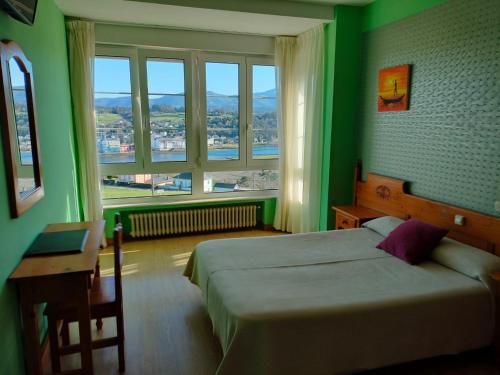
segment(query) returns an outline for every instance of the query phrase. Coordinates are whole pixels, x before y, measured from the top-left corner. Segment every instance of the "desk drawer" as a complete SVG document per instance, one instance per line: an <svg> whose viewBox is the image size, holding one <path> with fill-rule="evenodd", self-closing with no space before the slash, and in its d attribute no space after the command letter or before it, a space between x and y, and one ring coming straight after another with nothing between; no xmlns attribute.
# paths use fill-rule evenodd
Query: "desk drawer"
<svg viewBox="0 0 500 375"><path fill-rule="evenodd" d="M337 211L336 216L336 229L347 229L360 227L359 226L358 220L355 219L345 215Z"/></svg>

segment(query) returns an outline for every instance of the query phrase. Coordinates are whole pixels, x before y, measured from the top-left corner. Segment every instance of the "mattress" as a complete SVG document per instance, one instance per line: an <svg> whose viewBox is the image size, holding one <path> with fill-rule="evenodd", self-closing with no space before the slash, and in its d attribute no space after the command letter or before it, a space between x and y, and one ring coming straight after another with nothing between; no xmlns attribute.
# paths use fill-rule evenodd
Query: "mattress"
<svg viewBox="0 0 500 375"><path fill-rule="evenodd" d="M338 374L355 372L437 355L452 354L489 345L493 339L494 317L493 300L488 288L481 282L430 260L414 267L374 247L383 237L369 228L305 234L207 241L196 246L184 274L200 288L216 334L222 346L223 358L217 370L217 375L236 374Z"/></svg>

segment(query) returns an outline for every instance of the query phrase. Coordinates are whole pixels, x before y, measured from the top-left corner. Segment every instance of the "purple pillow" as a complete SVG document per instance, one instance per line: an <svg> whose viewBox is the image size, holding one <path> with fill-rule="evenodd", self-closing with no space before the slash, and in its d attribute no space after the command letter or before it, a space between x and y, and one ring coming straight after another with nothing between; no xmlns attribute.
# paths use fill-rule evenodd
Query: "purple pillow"
<svg viewBox="0 0 500 375"><path fill-rule="evenodd" d="M376 247L385 251L403 260L412 265L417 264L425 260L439 243L442 238L448 233L448 230L425 223L415 219L410 219L400 225L394 230L382 241Z"/></svg>

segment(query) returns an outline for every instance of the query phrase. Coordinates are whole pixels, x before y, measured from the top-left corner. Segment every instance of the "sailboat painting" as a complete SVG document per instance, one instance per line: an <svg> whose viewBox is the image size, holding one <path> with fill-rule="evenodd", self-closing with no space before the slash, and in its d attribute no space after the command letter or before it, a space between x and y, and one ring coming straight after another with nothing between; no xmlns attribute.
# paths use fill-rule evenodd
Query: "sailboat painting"
<svg viewBox="0 0 500 375"><path fill-rule="evenodd" d="M408 110L409 96L410 66L409 64L381 69L379 72L378 95L378 112L395 111L401 111Z"/></svg>

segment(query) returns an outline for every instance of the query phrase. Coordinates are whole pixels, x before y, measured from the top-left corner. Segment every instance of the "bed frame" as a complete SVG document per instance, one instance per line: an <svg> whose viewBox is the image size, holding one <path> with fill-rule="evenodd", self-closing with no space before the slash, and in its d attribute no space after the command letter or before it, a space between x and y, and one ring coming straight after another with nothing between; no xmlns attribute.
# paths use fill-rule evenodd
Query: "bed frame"
<svg viewBox="0 0 500 375"><path fill-rule="evenodd" d="M450 230L448 236L456 240L484 250L494 254L500 257L500 218L430 200L409 194L406 189L407 185L406 181L378 175L368 172L366 181L356 181L355 204L369 208L386 214L404 219L415 218ZM500 272L496 272L490 275L495 282L496 322L494 343L497 361L500 362ZM460 215L463 219L462 225L455 224L455 217Z"/></svg>

